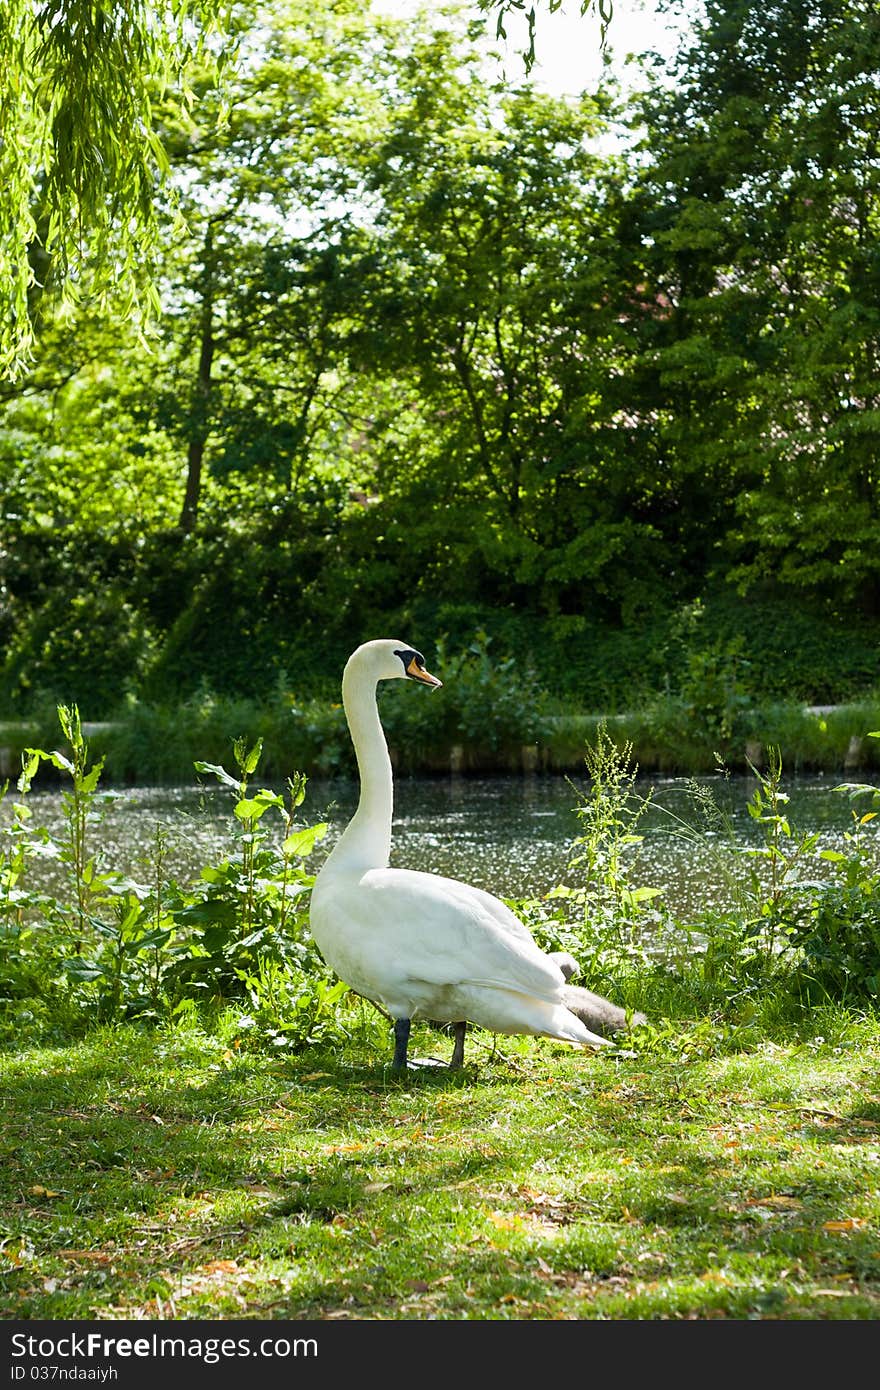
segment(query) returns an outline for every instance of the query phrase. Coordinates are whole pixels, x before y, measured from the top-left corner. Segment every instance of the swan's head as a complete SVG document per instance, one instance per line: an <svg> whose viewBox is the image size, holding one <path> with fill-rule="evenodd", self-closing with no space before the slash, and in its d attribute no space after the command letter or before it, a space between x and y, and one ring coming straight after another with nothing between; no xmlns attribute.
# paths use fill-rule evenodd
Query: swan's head
<svg viewBox="0 0 880 1390"><path fill-rule="evenodd" d="M426 669L425 660L421 653L404 642L392 639L379 639L362 644L349 659L345 670L357 669L375 681L400 678L412 679L433 688L439 688L443 683Z"/></svg>

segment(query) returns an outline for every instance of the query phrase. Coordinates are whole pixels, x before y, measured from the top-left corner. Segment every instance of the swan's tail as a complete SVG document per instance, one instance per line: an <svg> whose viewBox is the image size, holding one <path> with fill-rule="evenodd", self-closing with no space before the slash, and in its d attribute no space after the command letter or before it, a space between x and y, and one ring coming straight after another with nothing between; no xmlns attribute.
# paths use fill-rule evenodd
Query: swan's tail
<svg viewBox="0 0 880 1390"><path fill-rule="evenodd" d="M590 1031L606 1039L627 1028L648 1021L643 1013L635 1013L628 1022L625 1010L607 999L582 987L567 985L563 997L564 1004Z"/></svg>

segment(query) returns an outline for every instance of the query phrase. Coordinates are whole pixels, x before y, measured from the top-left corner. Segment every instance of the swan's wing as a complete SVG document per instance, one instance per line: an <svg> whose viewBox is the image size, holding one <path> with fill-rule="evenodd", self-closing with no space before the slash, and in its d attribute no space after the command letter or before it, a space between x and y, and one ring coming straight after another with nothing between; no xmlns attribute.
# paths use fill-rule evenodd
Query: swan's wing
<svg viewBox="0 0 880 1390"><path fill-rule="evenodd" d="M558 1001L565 982L561 969L540 950L525 926L497 898L465 884L428 873L389 868L369 871L358 882L357 911L358 925L365 946L370 938L376 952L394 958L398 969L409 977L437 985L482 985L525 992L548 1001Z"/></svg>
<svg viewBox="0 0 880 1390"><path fill-rule="evenodd" d="M493 917L500 927L518 937L534 944L534 938L527 927L503 901L486 891L451 879L441 878L442 883L447 886L449 892L454 895L455 890L464 890L471 900L478 902L489 915Z"/></svg>

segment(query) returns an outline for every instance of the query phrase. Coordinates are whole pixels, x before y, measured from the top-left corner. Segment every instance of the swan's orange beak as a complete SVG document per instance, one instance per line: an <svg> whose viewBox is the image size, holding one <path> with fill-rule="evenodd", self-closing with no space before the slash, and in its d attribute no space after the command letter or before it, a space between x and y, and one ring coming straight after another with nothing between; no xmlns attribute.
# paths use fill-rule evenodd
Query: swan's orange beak
<svg viewBox="0 0 880 1390"><path fill-rule="evenodd" d="M407 667L407 674L411 677L427 685L432 688L438 688L442 686L442 682L430 673L423 667L418 666L416 658L413 658Z"/></svg>

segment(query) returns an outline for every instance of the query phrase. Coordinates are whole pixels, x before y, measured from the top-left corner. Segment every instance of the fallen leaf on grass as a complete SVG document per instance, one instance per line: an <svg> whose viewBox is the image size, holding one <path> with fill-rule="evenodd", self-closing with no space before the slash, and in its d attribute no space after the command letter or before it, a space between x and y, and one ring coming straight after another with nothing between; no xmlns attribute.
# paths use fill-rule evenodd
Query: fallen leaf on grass
<svg viewBox="0 0 880 1390"><path fill-rule="evenodd" d="M862 1229L867 1223L864 1218L847 1218L849 1219L833 1220L823 1223L822 1229L834 1233Z"/></svg>
<svg viewBox="0 0 880 1390"><path fill-rule="evenodd" d="M786 1209L803 1209L803 1203L796 1198L782 1194L773 1194L760 1198L746 1199L745 1206L768 1206Z"/></svg>
<svg viewBox="0 0 880 1390"><path fill-rule="evenodd" d="M27 1189L28 1195L47 1198L55 1198L62 1195L60 1192L48 1189L40 1185L34 1185Z"/></svg>
<svg viewBox="0 0 880 1390"><path fill-rule="evenodd" d="M541 1207L564 1208L570 1205L563 1197L545 1193L526 1187L519 1187L519 1195L527 1199L535 1206Z"/></svg>
<svg viewBox="0 0 880 1390"><path fill-rule="evenodd" d="M519 1216L514 1215L510 1215L503 1212L494 1211L489 1213L489 1219L496 1228L501 1229L512 1229L521 1224Z"/></svg>

